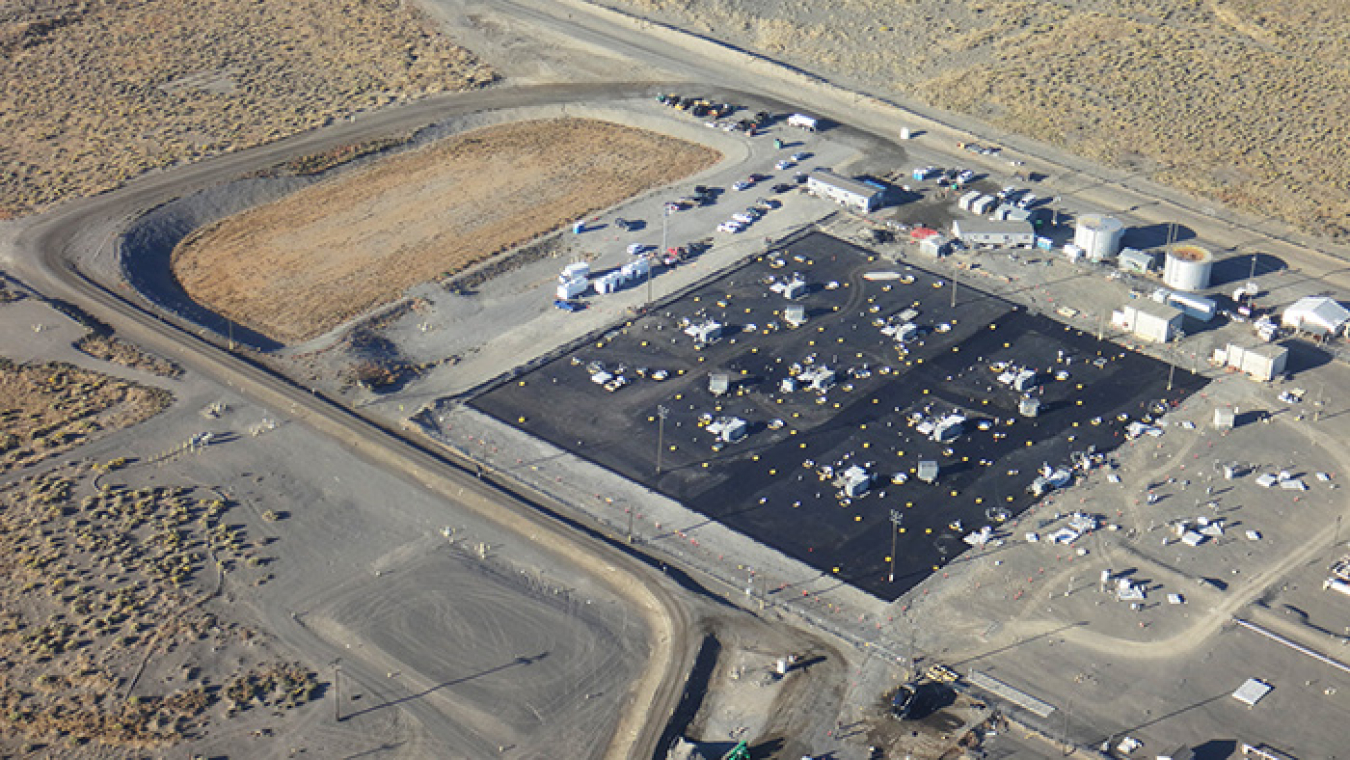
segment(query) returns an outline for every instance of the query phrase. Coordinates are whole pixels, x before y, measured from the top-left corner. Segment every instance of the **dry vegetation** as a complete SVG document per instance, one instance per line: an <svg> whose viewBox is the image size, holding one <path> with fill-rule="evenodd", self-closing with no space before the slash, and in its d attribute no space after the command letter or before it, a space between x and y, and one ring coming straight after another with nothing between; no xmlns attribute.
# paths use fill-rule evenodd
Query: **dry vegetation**
<svg viewBox="0 0 1350 760"><path fill-rule="evenodd" d="M138 424L168 407L173 397L165 390L150 388L60 363L18 365L0 356L0 473L32 465L60 453L67 451L101 433Z"/></svg>
<svg viewBox="0 0 1350 760"><path fill-rule="evenodd" d="M163 377L176 378L183 374L182 368L170 361L146 352L134 345L111 336L98 333L90 333L76 343L75 347L89 356L116 364L140 370Z"/></svg>
<svg viewBox="0 0 1350 760"><path fill-rule="evenodd" d="M1350 124L1341 116L1350 110L1350 18L1340 0L1295 0L1275 5L1261 0L1086 0L1069 4L1023 0L844 0L825 6L796 0L771 4L748 0L603 0L609 4L686 25L849 81L912 95L928 103L1055 144L1108 165L1140 171L1153 178L1244 210L1281 219L1311 233L1347 241L1350 237Z"/></svg>
<svg viewBox="0 0 1350 760"><path fill-rule="evenodd" d="M173 254L174 274L192 298L233 320L283 342L302 341L322 333L363 312L394 299L409 286L453 273L653 187L663 185L712 165L721 157L715 150L666 136L601 121L564 118L501 125L468 132L339 176L270 204L227 219L186 239Z"/></svg>
<svg viewBox="0 0 1350 760"><path fill-rule="evenodd" d="M208 724L260 704L278 709L302 705L319 695L315 672L280 661L259 646L254 631L219 618L209 607L228 575L232 582L261 583L271 577L259 544L248 539L242 527L226 522L231 505L204 488L169 486L134 487L107 482L126 465L118 461L103 465L74 464L0 487L0 569L7 581L0 588L0 755L7 757L48 746L90 756L116 749L161 747L199 736Z"/></svg>
<svg viewBox="0 0 1350 760"><path fill-rule="evenodd" d="M39 209L65 197L102 191L148 169L258 144L323 124L327 119L405 98L481 86L493 80L493 73L470 54L434 32L411 3L385 0L20 0L0 6L0 131L0 218Z"/></svg>

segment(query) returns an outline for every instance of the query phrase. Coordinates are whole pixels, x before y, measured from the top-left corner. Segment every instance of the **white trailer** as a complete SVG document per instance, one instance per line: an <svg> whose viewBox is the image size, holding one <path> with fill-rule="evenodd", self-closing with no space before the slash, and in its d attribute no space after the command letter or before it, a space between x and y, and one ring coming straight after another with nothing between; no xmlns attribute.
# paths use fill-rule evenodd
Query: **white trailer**
<svg viewBox="0 0 1350 760"><path fill-rule="evenodd" d="M807 130L813 132L817 130L818 126L818 119L799 113L795 113L788 117L787 125Z"/></svg>
<svg viewBox="0 0 1350 760"><path fill-rule="evenodd" d="M578 296L586 292L590 285L589 281L583 277L576 279L572 279L561 282L557 287L556 296L558 300L569 300Z"/></svg>

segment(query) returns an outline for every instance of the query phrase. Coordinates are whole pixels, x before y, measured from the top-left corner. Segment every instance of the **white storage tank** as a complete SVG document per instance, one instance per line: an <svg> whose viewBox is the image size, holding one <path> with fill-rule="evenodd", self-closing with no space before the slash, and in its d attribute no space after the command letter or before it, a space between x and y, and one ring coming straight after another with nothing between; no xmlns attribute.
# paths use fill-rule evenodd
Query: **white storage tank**
<svg viewBox="0 0 1350 760"><path fill-rule="evenodd" d="M1073 243L1084 251L1087 259L1092 262L1100 262L1114 259L1120 248L1125 227L1121 221L1113 217L1096 214L1083 214L1076 222L1074 239Z"/></svg>
<svg viewBox="0 0 1350 760"><path fill-rule="evenodd" d="M1178 290L1194 292L1208 287L1213 263L1213 254L1200 246L1187 244L1175 246L1166 254L1163 279L1168 287Z"/></svg>

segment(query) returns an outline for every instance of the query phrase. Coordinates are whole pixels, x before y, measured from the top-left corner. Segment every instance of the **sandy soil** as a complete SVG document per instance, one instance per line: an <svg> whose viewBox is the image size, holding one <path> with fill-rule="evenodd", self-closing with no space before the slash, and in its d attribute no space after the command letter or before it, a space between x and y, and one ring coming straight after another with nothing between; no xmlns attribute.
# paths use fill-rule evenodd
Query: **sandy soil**
<svg viewBox="0 0 1350 760"><path fill-rule="evenodd" d="M106 190L145 170L255 145L321 125L331 118L426 94L479 87L493 80L493 73L468 52L436 33L412 5L388 0L261 0L150 0L23 0L0 7L0 101L0 126L7 137L0 149L0 218L41 209L65 197Z"/></svg>
<svg viewBox="0 0 1350 760"><path fill-rule="evenodd" d="M1280 4L1278 13L1258 0L1207 0L1181 4L1164 0L1090 0L1074 3L1047 3L1025 0L910 0L900 3L877 0L842 0L833 4L765 3L758 0L601 0L603 4L667 21L819 72L837 81L938 107L1065 148L1081 156L1218 200L1235 209L1278 218L1307 232L1343 240L1350 235L1350 189L1343 180L1348 126L1335 116L1347 110L1345 51L1350 44L1350 23L1336 0L1302 0Z"/></svg>
<svg viewBox="0 0 1350 760"><path fill-rule="evenodd" d="M0 645L7 654L0 675L0 755L46 747L48 756L123 757L128 749L166 746L199 736L211 722L256 708L250 715L301 706L322 693L312 670L280 660L254 630L220 617L213 605L228 572L233 582L259 584L271 578L261 543L227 521L233 504L196 485L135 485L148 470L116 460L107 464L73 463L0 486L0 569L8 580L0 590Z"/></svg>
<svg viewBox="0 0 1350 760"><path fill-rule="evenodd" d="M411 285L454 272L646 190L698 172L719 160L717 151L670 137L601 121L562 118L503 125L470 132L338 177L269 205L222 221L185 241L173 255L174 272L193 299L249 327L286 343L317 336L354 316L393 299Z"/></svg>

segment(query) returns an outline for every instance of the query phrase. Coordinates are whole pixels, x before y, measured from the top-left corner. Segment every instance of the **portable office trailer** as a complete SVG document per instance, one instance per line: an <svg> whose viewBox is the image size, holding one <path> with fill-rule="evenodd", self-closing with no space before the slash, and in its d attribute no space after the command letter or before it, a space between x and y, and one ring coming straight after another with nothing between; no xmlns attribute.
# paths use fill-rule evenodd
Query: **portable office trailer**
<svg viewBox="0 0 1350 760"><path fill-rule="evenodd" d="M835 202L862 213L871 212L882 205L884 192L869 184L838 175L826 169L815 169L807 177L807 190L818 196Z"/></svg>

